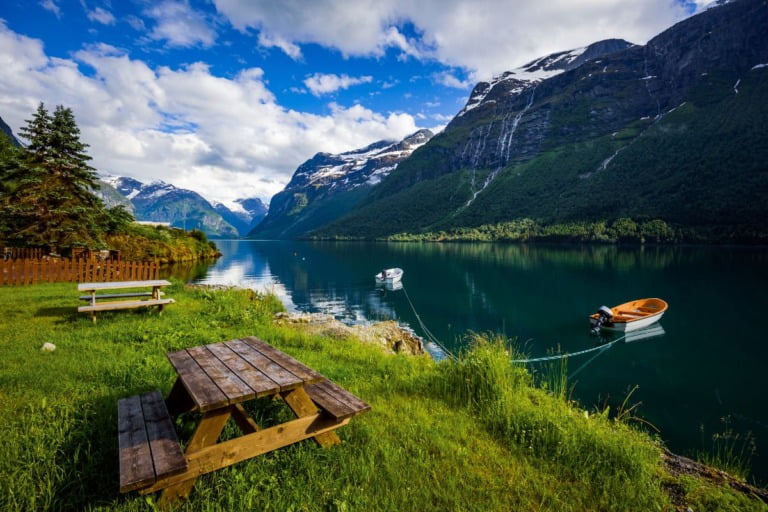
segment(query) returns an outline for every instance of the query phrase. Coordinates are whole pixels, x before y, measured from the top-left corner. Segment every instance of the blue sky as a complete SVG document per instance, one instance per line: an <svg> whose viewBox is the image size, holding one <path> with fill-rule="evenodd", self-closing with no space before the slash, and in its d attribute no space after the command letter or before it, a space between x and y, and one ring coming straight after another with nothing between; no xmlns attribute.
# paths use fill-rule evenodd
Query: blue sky
<svg viewBox="0 0 768 512"><path fill-rule="evenodd" d="M537 2L515 0L260 0L3 0L0 6L0 115L16 132L42 100L51 109L60 103L73 109L95 166L101 173L130 176L145 182L160 179L230 205L239 197L259 197L266 200L283 188L298 165L319 151L340 152L361 147L379 139L399 139L419 128L441 129L463 106L474 84L551 52L576 48L605 38L620 37L639 44L703 7L707 0L552 0Z"/></svg>

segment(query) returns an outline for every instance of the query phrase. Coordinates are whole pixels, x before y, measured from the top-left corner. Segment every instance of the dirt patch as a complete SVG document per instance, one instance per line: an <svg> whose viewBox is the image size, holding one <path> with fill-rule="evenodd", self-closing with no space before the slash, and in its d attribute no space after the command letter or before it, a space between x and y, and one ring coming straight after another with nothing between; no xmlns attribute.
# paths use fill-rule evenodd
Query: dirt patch
<svg viewBox="0 0 768 512"><path fill-rule="evenodd" d="M663 459L668 470L673 476L690 475L706 479L720 485L726 485L737 491L758 498L768 505L768 490L754 487L742 481L723 471L700 463L686 457L675 454L667 450L663 455ZM688 510L684 503L684 491L675 484L665 486L678 510Z"/></svg>

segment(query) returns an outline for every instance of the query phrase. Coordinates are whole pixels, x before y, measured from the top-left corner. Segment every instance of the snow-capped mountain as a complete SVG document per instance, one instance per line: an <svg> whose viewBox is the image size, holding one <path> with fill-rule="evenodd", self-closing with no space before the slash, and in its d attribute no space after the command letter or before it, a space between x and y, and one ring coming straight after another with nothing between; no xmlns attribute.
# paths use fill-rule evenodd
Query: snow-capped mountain
<svg viewBox="0 0 768 512"><path fill-rule="evenodd" d="M169 222L172 226L189 230L198 229L213 237L238 237L239 233L230 223L223 219L221 214L204 198L194 191L179 188L161 181L156 181L146 184L132 178L126 177L107 176L102 178L102 181L113 187L121 194L130 201L134 208L133 212L136 219L140 221Z"/></svg>
<svg viewBox="0 0 768 512"><path fill-rule="evenodd" d="M286 188L272 198L267 216L248 236L255 237L284 238L300 236L318 226L332 221L352 209L367 192L390 174L397 165L430 140L434 134L428 130L421 130L400 141L379 141L360 149L339 154L319 153L298 167Z"/></svg>
<svg viewBox="0 0 768 512"><path fill-rule="evenodd" d="M322 188L338 191L349 190L360 186L377 184L395 168L397 164L430 139L433 134L428 130L420 130L399 142L391 141L378 141L364 148L335 155L326 153L319 153L299 167L284 191L300 189L307 187Z"/></svg>
<svg viewBox="0 0 768 512"><path fill-rule="evenodd" d="M241 236L247 235L267 214L267 206L258 198L251 198L247 199L239 199L235 200L235 204L230 207L218 202L212 201L211 203L216 211L228 222L237 229Z"/></svg>
<svg viewBox="0 0 768 512"><path fill-rule="evenodd" d="M466 105L456 116L459 117L481 104L497 86L504 89L503 94L508 95L518 94L542 81L563 73L577 68L588 61L635 45L619 39L609 39L576 49L554 53L534 60L517 69L505 72L488 82L479 82L472 91Z"/></svg>

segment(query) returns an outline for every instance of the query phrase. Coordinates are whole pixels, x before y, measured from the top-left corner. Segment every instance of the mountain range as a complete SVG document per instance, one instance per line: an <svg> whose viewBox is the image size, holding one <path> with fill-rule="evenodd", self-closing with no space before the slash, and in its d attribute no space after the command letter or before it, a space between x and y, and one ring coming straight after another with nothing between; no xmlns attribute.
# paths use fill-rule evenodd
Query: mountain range
<svg viewBox="0 0 768 512"><path fill-rule="evenodd" d="M442 132L430 139L375 183L350 190L349 172L343 172L340 156L318 154L299 168L285 190L273 198L268 219L252 233L280 237L380 237L402 232L440 231L460 227L472 227L530 218L547 225L600 221L610 222L620 218L661 219L671 225L716 232L718 237L735 238L768 234L763 222L768 215L768 3L764 0L733 0L688 18L640 46L621 40L601 41L582 48L549 55L475 86L467 103Z"/></svg>
<svg viewBox="0 0 768 512"><path fill-rule="evenodd" d="M768 60L768 0L730 0L684 20L640 46L616 38L545 56L475 86L466 104L439 135L423 129L399 141L380 141L360 149L339 154L318 153L298 167L286 187L272 198L268 209L259 199L240 199L234 209L208 201L197 193L158 181L146 185L131 178L105 178L100 194L108 205L123 204L140 220L163 221L178 227L200 229L213 237L286 238L378 238L400 233L435 232L528 220L547 226L611 223L626 217L640 221L656 219L714 240L768 239ZM0 119L0 130L14 135Z"/></svg>
<svg viewBox="0 0 768 512"><path fill-rule="evenodd" d="M162 181L156 181L146 184L132 178L110 176L100 179L101 188L97 193L108 206L124 205L138 221L169 222L172 226L187 229L199 229L214 238L237 238L248 233L266 215L266 206L257 198L236 200L238 207L231 209L220 203L210 202L194 191L175 187Z"/></svg>

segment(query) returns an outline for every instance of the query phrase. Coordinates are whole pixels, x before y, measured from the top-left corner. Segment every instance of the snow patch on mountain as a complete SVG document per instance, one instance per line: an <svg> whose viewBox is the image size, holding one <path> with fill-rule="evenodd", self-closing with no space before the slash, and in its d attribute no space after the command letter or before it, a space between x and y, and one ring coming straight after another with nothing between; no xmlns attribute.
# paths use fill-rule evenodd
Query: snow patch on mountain
<svg viewBox="0 0 768 512"><path fill-rule="evenodd" d="M622 40L605 40L587 46L552 54L534 60L520 67L503 73L495 77L489 82L480 82L473 90L465 106L456 116L460 117L483 103L489 103L494 100L485 101L487 97L498 85L503 84L508 95L514 95L519 94L543 81L547 80L578 67L585 62L598 58L607 53L632 46L632 44Z"/></svg>
<svg viewBox="0 0 768 512"><path fill-rule="evenodd" d="M314 157L323 159L329 163L312 166L308 165L305 170L298 170L291 182L296 185L320 187L325 186L351 188L379 183L383 179L396 167L398 163L427 142L433 134L427 130L421 130L401 141L380 141L360 149L334 155L322 153ZM289 184L289 188L294 188Z"/></svg>

